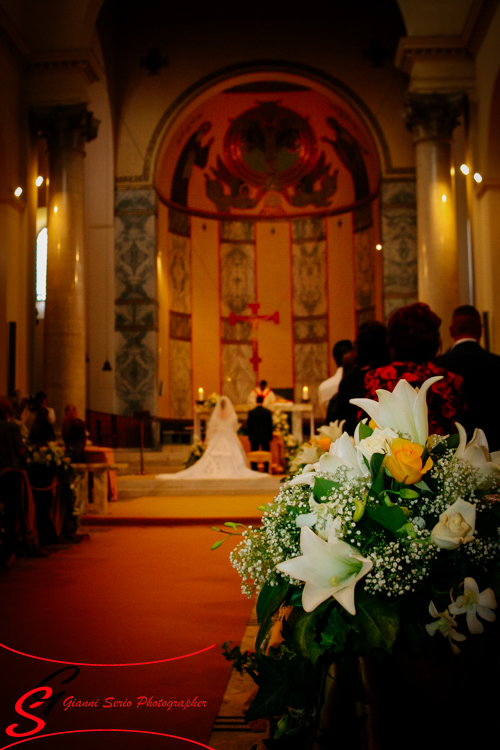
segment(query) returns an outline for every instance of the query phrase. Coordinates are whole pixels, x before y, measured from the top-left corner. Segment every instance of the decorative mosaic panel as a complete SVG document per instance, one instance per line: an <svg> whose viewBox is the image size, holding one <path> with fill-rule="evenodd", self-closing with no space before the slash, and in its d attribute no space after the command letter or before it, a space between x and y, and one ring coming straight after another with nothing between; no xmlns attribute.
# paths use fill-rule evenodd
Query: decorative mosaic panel
<svg viewBox="0 0 500 750"><path fill-rule="evenodd" d="M354 255L355 277L356 321L358 327L362 323L375 318L375 253L373 233L370 228L354 234Z"/></svg>
<svg viewBox="0 0 500 750"><path fill-rule="evenodd" d="M382 232L384 275L384 314L387 319L393 311L403 306L417 302L418 296L417 253L416 187L414 181L392 181L382 184Z"/></svg>
<svg viewBox="0 0 500 750"><path fill-rule="evenodd" d="M319 384L328 377L328 311L326 257L326 225L324 219L300 219L292 222L292 259L293 305L294 360L295 382L295 400L300 402L302 395L302 386L307 385L314 398Z"/></svg>
<svg viewBox="0 0 500 750"><path fill-rule="evenodd" d="M246 403L250 392L256 385L256 375L250 360L252 356L251 336L252 330L250 322L241 321L231 325L229 318L230 314L243 315L251 314L247 305L256 301L255 270L255 228L253 222L225 222L220 222L220 277L221 323L222 389L222 393L228 396L234 404Z"/></svg>
<svg viewBox="0 0 500 750"><path fill-rule="evenodd" d="M168 287L170 304L169 327L169 347L170 417L187 418L192 417L192 349L191 290L191 247L189 218L175 211L169 210L169 219Z"/></svg>
<svg viewBox="0 0 500 750"><path fill-rule="evenodd" d="M152 189L137 190L118 190L116 194L115 213L115 328L116 332L115 379L119 413L131 415L135 410L147 410L156 415L157 306L156 275L156 231L155 194Z"/></svg>

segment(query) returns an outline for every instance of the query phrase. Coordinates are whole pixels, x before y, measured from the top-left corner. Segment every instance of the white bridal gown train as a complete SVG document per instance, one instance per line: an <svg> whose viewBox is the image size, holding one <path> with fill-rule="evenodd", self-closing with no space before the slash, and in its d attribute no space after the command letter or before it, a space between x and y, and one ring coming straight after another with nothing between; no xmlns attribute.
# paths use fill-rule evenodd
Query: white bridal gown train
<svg viewBox="0 0 500 750"><path fill-rule="evenodd" d="M269 475L252 470L247 467L246 455L237 434L238 428L238 419L231 401L226 396L222 396L217 403L208 425L206 438L207 444L204 454L197 462L187 469L174 473L157 475L158 479L172 480L183 479L262 479Z"/></svg>

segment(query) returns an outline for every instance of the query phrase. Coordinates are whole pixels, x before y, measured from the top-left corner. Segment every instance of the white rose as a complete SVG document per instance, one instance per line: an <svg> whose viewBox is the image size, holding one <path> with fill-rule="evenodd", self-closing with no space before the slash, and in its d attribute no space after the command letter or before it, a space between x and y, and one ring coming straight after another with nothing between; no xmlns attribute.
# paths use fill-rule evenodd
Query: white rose
<svg viewBox="0 0 500 750"><path fill-rule="evenodd" d="M376 427L370 436L359 441L356 446L357 450L361 452L364 457L370 462L371 458L374 453L387 454L387 444L400 436L388 426L382 430Z"/></svg>
<svg viewBox="0 0 500 750"><path fill-rule="evenodd" d="M476 509L474 505L459 498L453 505L448 507L445 512L441 514L440 519L431 532L431 538L434 544L440 548L449 550L456 549L461 545L473 539L475 528L475 521Z"/></svg>

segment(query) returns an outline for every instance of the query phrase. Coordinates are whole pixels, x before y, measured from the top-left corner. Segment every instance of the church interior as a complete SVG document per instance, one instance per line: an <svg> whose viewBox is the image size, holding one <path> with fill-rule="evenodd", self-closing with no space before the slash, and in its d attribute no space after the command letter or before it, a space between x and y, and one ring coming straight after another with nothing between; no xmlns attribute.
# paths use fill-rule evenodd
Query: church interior
<svg viewBox="0 0 500 750"><path fill-rule="evenodd" d="M61 701L45 719L44 733L75 732L72 747L88 747L87 730L98 748L113 726L112 748L181 748L190 742L217 750L263 748L262 737L244 726L242 702L223 700L230 668L221 655L222 641L241 643L255 616L223 551L211 551L214 523L260 523L259 505L272 499L280 486L265 478L260 490L181 490L178 484L163 493L138 470L137 442L125 442L145 416L152 421L148 473L154 474L168 438L192 429L201 395L220 394L241 406L261 378L290 402L317 410L317 386L336 372L331 348L341 339L354 339L361 323L386 320L400 307L423 301L440 317L443 352L452 343L447 328L458 305L474 305L483 317L483 347L500 354L500 9L499 0L312 0L308 3L175 3L163 0L0 0L0 394L45 392L60 426L66 404L74 404L95 443L115 449L115 461L129 462L128 481L118 481L119 501L107 505L107 520L84 515L85 540L40 560L20 560L0 577L4 608L1 661L8 678L1 691L6 726L16 720L15 701L57 668L77 663L82 674L64 690L79 699L135 699L136 695L207 700L208 707L165 713L162 709L62 710ZM38 737L41 749L64 747L65 736ZM159 661L203 650L215 643L213 650L168 664Z"/></svg>

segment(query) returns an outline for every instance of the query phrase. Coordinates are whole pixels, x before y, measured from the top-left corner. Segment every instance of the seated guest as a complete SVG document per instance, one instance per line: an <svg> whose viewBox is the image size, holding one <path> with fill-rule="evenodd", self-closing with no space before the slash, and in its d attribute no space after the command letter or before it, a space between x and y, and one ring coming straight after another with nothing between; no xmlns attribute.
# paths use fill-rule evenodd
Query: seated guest
<svg viewBox="0 0 500 750"><path fill-rule="evenodd" d="M62 437L66 448L66 452L74 463L85 463L86 430L85 422L78 418L76 406L72 404L66 404L64 411L64 418L61 428Z"/></svg>
<svg viewBox="0 0 500 750"><path fill-rule="evenodd" d="M251 445L251 450L256 451L260 450L265 451L269 451L274 429L271 411L263 406L264 399L263 395L258 395L256 399L257 403L256 407L248 412L247 432ZM253 463L251 465L252 470L257 470L257 464ZM265 464L265 470L268 471L268 464Z"/></svg>
<svg viewBox="0 0 500 750"><path fill-rule="evenodd" d="M427 401L429 417L429 434L446 435L456 431L455 421L463 423L466 410L462 377L449 372L435 364L435 359L441 343L439 331L441 320L425 303L418 303L399 309L392 314L388 322L389 337L388 342L391 353L392 361L390 365L369 371L365 376L366 398L376 399L376 389L384 389L392 392L399 380L404 379L413 387L420 387L427 379L440 375L443 379L433 384L427 393Z"/></svg>
<svg viewBox="0 0 500 750"><path fill-rule="evenodd" d="M31 418L26 423L29 430L29 441L37 445L42 445L55 440L55 433L52 425L55 421L55 415L54 411L46 406L47 398L46 394L40 391L35 396L30 405Z"/></svg>
<svg viewBox="0 0 500 750"><path fill-rule="evenodd" d="M471 438L475 428L480 428L485 432L490 450L495 451L500 449L500 399L498 392L500 381L500 356L491 353L479 345L482 331L481 315L473 306L463 305L454 311L449 331L454 341L453 346L437 359L437 364L449 371L462 376L464 383L464 392L467 408L465 428Z"/></svg>
<svg viewBox="0 0 500 750"><path fill-rule="evenodd" d="M345 354L353 350L353 345L351 341L346 339L338 341L334 346L332 350L332 355L336 364L337 369L334 375L321 383L318 387L318 404L321 418L325 416L331 399L338 391L339 385L343 375L343 359Z"/></svg>
<svg viewBox="0 0 500 750"><path fill-rule="evenodd" d="M348 434L353 435L358 422L358 408L349 401L353 398L361 398L365 396L365 376L369 369L378 367L389 362L390 358L387 342L387 329L383 324L377 321L368 321L359 326L355 343L355 360L349 372L345 374L340 383L337 396L331 399L327 413L327 424L336 420L345 420L344 429Z"/></svg>
<svg viewBox="0 0 500 750"><path fill-rule="evenodd" d="M253 389L249 395L248 400L248 405L254 407L257 405L257 397L262 395L263 399L263 406L268 407L272 404L276 402L277 398L273 391L268 387L267 381L261 379L259 386Z"/></svg>

